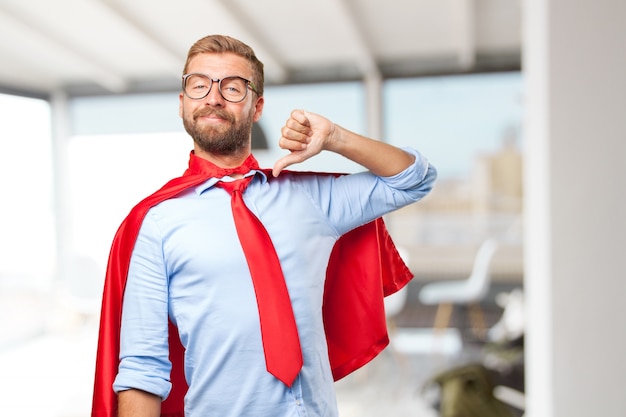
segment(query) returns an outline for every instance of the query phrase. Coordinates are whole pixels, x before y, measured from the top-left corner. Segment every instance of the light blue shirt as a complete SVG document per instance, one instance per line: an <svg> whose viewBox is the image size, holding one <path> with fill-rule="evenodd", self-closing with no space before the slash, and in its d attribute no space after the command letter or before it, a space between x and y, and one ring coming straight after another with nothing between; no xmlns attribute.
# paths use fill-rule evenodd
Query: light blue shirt
<svg viewBox="0 0 626 417"><path fill-rule="evenodd" d="M326 269L333 246L341 235L389 212L417 201L430 191L437 172L417 151L406 149L417 157L415 163L396 176L381 178L366 172L345 176L308 175L284 173L269 182L262 172L257 172L244 194L245 203L265 225L279 256L293 307L303 352L304 366L290 389L266 371L261 339L256 299L249 271L233 222L229 193L213 185L219 180L212 179L150 209L142 224L131 259L123 303L119 372L114 383L115 392L135 387L166 398L170 391L167 327L168 317L177 325L182 343L186 350L185 371L189 387L185 402L185 417L323 417L335 417L338 413L321 312Z"/></svg>

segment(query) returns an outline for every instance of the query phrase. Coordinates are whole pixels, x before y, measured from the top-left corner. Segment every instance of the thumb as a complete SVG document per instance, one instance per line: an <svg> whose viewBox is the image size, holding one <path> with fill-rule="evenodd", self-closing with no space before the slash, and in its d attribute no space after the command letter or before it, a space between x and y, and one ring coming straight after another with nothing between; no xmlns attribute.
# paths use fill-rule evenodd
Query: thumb
<svg viewBox="0 0 626 417"><path fill-rule="evenodd" d="M272 174L274 177L278 177L283 169L287 167L300 161L299 157L293 153L291 153L282 157L276 161L274 165L272 170Z"/></svg>

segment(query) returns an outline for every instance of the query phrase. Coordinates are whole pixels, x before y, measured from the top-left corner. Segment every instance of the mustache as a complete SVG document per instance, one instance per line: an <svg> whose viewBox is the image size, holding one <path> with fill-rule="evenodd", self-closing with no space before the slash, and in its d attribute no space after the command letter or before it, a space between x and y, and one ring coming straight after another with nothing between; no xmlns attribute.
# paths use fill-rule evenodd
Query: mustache
<svg viewBox="0 0 626 417"><path fill-rule="evenodd" d="M215 115L228 121L232 123L235 121L233 116L225 110L220 109L202 108L193 113L193 119L196 120L200 117L208 116L211 115Z"/></svg>

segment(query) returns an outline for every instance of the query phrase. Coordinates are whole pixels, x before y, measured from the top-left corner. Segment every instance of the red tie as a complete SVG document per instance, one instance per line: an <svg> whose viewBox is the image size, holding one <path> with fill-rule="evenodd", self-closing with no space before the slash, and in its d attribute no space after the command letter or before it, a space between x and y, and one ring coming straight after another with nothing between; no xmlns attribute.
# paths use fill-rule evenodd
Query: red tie
<svg viewBox="0 0 626 417"><path fill-rule="evenodd" d="M243 201L242 194L253 177L249 177L231 182L219 182L218 186L228 191L231 195L232 210L237 231L250 271L258 305L261 331L267 370L286 385L291 387L303 364L302 354L295 320L288 292L278 257L272 242L265 228L259 220L248 208Z"/></svg>

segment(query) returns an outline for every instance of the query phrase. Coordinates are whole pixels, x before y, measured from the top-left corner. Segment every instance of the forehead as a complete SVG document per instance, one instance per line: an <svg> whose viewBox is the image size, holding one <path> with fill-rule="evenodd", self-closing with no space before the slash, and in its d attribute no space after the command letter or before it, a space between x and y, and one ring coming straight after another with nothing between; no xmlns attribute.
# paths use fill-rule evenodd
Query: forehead
<svg viewBox="0 0 626 417"><path fill-rule="evenodd" d="M193 57L189 63L187 70L188 73L203 73L209 75L213 78L220 78L233 75L240 76L247 79L251 79L252 73L251 65L246 59L238 55L231 53L203 53Z"/></svg>

